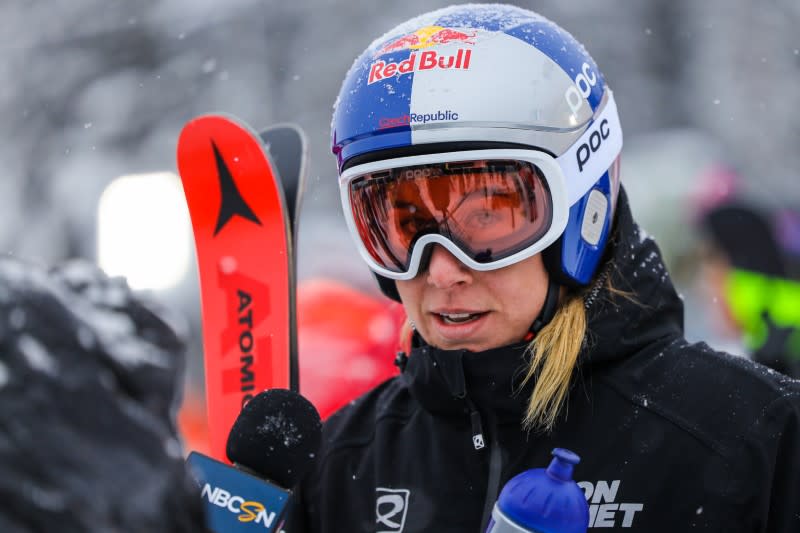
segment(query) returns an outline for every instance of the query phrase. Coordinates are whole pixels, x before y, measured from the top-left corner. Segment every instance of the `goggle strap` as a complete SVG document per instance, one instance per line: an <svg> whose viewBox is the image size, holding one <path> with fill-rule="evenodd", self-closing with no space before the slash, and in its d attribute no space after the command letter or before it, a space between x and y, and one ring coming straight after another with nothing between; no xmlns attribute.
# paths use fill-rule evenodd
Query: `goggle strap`
<svg viewBox="0 0 800 533"><path fill-rule="evenodd" d="M621 127L612 91L608 90L608 99L603 110L595 119L579 139L563 154L556 159L562 170L566 179L568 207L574 205L580 198L584 196L597 181L611 166L621 151L623 142Z"/></svg>

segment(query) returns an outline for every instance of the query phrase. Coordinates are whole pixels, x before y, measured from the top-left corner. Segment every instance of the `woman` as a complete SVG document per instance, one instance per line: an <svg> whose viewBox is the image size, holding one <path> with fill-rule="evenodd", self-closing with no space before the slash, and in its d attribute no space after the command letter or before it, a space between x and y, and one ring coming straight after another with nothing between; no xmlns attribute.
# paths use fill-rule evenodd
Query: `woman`
<svg viewBox="0 0 800 533"><path fill-rule="evenodd" d="M596 66L581 45L557 25L519 7L468 4L444 9L410 20L373 43L354 64L344 81L333 118L333 150L338 159L344 213L360 250L385 294L402 302L414 330L409 354L397 358L403 372L329 418L315 468L302 485L300 509L289 531L484 531L500 488L518 472L546 465L555 446L573 449L582 459L575 472L590 504L591 527L670 533L689 530L790 532L800 530L800 458L798 385L750 362L687 343L682 336L682 304L671 283L654 242L636 227L617 177L622 136L613 96Z"/></svg>

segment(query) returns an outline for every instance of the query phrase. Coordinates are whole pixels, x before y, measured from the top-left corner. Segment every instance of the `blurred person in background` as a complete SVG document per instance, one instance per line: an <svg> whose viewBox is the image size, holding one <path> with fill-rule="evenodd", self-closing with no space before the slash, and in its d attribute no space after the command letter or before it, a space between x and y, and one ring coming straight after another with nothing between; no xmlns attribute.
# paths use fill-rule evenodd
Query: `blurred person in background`
<svg viewBox="0 0 800 533"><path fill-rule="evenodd" d="M635 223L618 175L622 133L612 93L588 52L563 29L534 13L513 6L472 4L441 9L403 23L373 42L347 72L334 111L332 135L345 218L362 256L375 275L383 292L403 305L411 326L410 353L398 359L403 372L331 415L323 427L323 443L312 472L303 480L287 532L353 532L484 531L501 487L515 474L546 463L553 447L568 447L582 457L576 473L590 503L590 526L656 533L692 530L789 533L800 530L800 384L751 361L687 342L683 336L683 308L655 243Z"/></svg>
<svg viewBox="0 0 800 533"><path fill-rule="evenodd" d="M704 210L699 221L704 244L701 262L701 275L711 294L720 299L721 318L724 325L740 338L747 353L756 361L785 374L796 378L800 377L800 277L793 271L791 249L783 244L779 230L779 213L770 213L765 209L749 203L740 197L732 196ZM782 218L789 221L792 213L786 211Z"/></svg>
<svg viewBox="0 0 800 533"><path fill-rule="evenodd" d="M183 378L184 343L168 313L132 293L122 279L110 279L89 263L71 262L49 269L5 256L0 261L0 477L0 532L11 533L173 532L182 533L205 531L199 491L187 474L175 419Z"/></svg>

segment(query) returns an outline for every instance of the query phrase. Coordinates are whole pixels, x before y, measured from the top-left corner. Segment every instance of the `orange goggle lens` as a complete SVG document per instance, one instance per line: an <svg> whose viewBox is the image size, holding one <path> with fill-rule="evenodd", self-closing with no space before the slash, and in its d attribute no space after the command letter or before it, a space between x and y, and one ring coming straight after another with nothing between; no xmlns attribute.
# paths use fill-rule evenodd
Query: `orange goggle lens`
<svg viewBox="0 0 800 533"><path fill-rule="evenodd" d="M549 230L552 220L552 200L542 172L533 163L511 160L481 160L414 166L380 171L355 177L349 184L349 197L356 229L369 254L378 265L393 272L407 272L415 244L422 236L434 233L445 237L476 262L487 264L506 258L532 245Z"/></svg>

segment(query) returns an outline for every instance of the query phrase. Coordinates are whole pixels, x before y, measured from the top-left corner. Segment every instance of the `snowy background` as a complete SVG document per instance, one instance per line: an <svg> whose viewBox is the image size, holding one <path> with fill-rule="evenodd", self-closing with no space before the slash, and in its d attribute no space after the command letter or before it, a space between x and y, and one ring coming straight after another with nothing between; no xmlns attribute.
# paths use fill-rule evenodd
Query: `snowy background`
<svg viewBox="0 0 800 533"><path fill-rule="evenodd" d="M103 192L118 176L175 170L175 142L184 122L207 111L233 113L257 128L287 120L304 127L310 142L310 176L299 244L299 277L335 276L369 292L376 289L351 244L340 216L334 161L328 146L331 108L343 76L355 57L376 37L409 17L453 3L449 1L366 2L342 0L4 0L0 9L0 162L3 172L0 182L0 251L49 264L70 257L98 258L98 205ZM691 203L687 200L713 164L723 163L742 176L747 195L769 206L800 205L800 31L800 3L795 0L730 0L568 1L511 2L535 10L561 24L587 46L615 93L626 136L622 178L631 193L635 214L662 245L688 303L697 301L683 257L691 246ZM193 264L177 283L157 294L165 303L186 314L195 337L192 373L197 378L200 367L199 301ZM713 335L703 313L689 305L689 337ZM145 201L130 214L129 228L143 227L151 213ZM141 256L155 266L169 258L144 251ZM184 210L178 197L174 211Z"/></svg>

